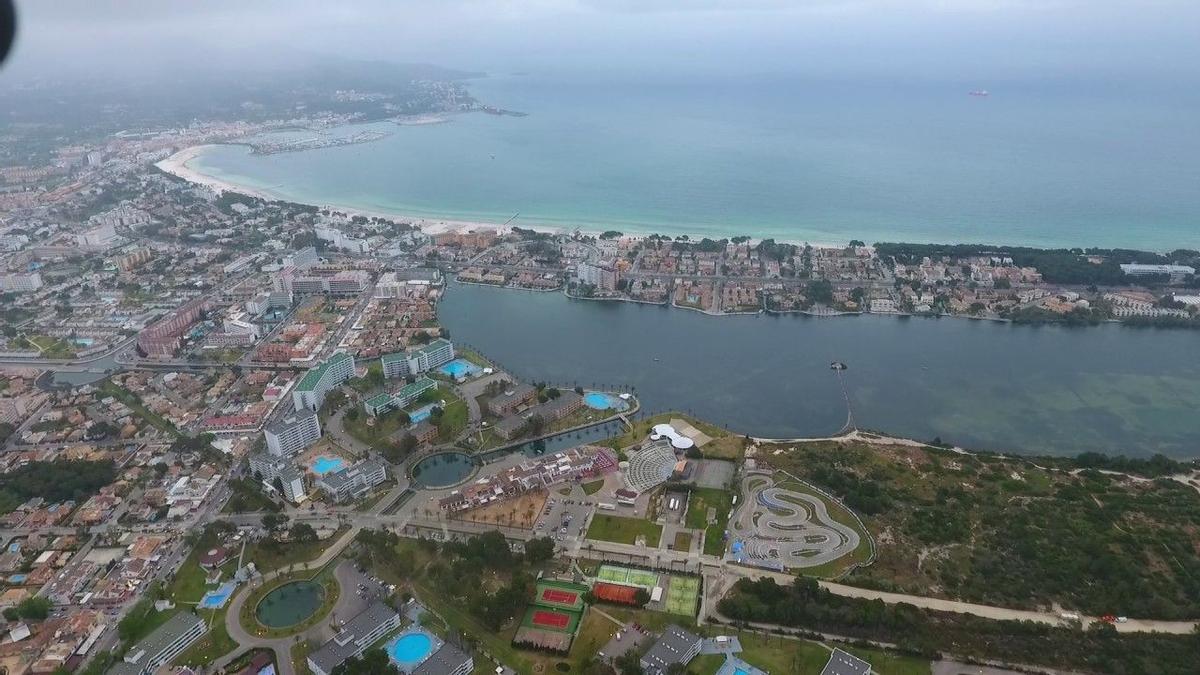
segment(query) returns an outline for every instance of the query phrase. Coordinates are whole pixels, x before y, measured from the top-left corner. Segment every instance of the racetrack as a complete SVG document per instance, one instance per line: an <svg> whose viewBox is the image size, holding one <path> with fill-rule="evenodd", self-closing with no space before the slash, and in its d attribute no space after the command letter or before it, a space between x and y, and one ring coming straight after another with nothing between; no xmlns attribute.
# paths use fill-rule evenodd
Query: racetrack
<svg viewBox="0 0 1200 675"><path fill-rule="evenodd" d="M825 502L815 496L775 486L770 474L751 473L742 480L743 500L730 524L734 539L743 542L742 556L749 562L776 563L786 568L809 568L832 562L854 551L862 541L857 531L834 520L828 512Z"/></svg>

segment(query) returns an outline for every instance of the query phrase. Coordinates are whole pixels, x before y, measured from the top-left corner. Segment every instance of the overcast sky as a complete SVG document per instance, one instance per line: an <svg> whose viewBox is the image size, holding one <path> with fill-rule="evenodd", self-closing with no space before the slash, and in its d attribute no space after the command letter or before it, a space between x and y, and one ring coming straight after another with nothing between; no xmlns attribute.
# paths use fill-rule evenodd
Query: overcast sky
<svg viewBox="0 0 1200 675"><path fill-rule="evenodd" d="M3 76L17 77L50 70L102 68L119 73L192 64L263 63L293 60L311 54L425 63L490 72L592 71L644 77L750 73L790 73L821 77L853 76L977 80L1016 78L1107 78L1198 79L1200 64L1200 0L521 0L210 0L195 2L160 0L17 0L20 35Z"/></svg>

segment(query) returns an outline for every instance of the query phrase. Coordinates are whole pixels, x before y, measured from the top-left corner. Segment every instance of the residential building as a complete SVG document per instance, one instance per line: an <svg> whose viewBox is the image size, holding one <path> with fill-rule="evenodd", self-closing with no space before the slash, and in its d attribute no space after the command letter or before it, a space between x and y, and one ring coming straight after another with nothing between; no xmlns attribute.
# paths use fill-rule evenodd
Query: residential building
<svg viewBox="0 0 1200 675"><path fill-rule="evenodd" d="M304 270L312 267L318 264L320 260L315 247L310 246L294 252L283 257L283 266L286 267L290 266L300 270Z"/></svg>
<svg viewBox="0 0 1200 675"><path fill-rule="evenodd" d="M868 675L872 672L870 663L836 647L831 654L827 663L821 671L821 675Z"/></svg>
<svg viewBox="0 0 1200 675"><path fill-rule="evenodd" d="M36 272L7 274L0 277L0 289L5 292L18 293L37 291L42 287L43 283L40 273Z"/></svg>
<svg viewBox="0 0 1200 675"><path fill-rule="evenodd" d="M518 497L531 491L548 489L562 483L604 475L615 471L618 467L616 456L609 448L585 445L548 455L526 460L517 466L508 468L495 475L474 481L439 500L439 508L452 512L475 508Z"/></svg>
<svg viewBox="0 0 1200 675"><path fill-rule="evenodd" d="M277 489L276 480L282 487L283 496L292 503L299 503L304 501L306 497L302 473L290 460L264 453L250 454L249 463L251 472L260 476L262 481L273 489Z"/></svg>
<svg viewBox="0 0 1200 675"><path fill-rule="evenodd" d="M387 478L386 464L380 461L372 459L363 461L342 470L325 474L316 480L315 485L324 491L337 502L343 502L363 496L373 488L385 482Z"/></svg>
<svg viewBox="0 0 1200 675"><path fill-rule="evenodd" d="M535 387L524 383L515 383L507 389L489 400L487 406L490 413L498 417L504 417L513 413L521 407L536 401L537 397L537 391Z"/></svg>
<svg viewBox="0 0 1200 675"><path fill-rule="evenodd" d="M670 667L675 664L687 665L699 652L701 647L701 637L673 624L666 627L659 638L645 655L640 659L640 664L646 675L665 675Z"/></svg>
<svg viewBox="0 0 1200 675"><path fill-rule="evenodd" d="M207 629L204 620L190 611L184 611L173 616L148 636L130 648L124 658L124 663L129 665L111 671L136 673L146 675L153 672L160 666L168 663L185 650L205 633Z"/></svg>
<svg viewBox="0 0 1200 675"><path fill-rule="evenodd" d="M268 452L276 456L291 456L315 443L321 436L321 428L317 413L311 409L305 408L267 426L264 430Z"/></svg>
<svg viewBox="0 0 1200 675"><path fill-rule="evenodd" d="M322 406L326 393L355 375L355 365L353 357L347 353L339 351L320 365L309 370L293 390L293 401L295 410L299 411L306 408L315 411Z"/></svg>
<svg viewBox="0 0 1200 675"><path fill-rule="evenodd" d="M373 417L387 412L405 407L417 400L425 391L438 388L438 382L426 377L417 378L413 383L407 384L392 394L382 393L365 400L363 404L365 411Z"/></svg>
<svg viewBox="0 0 1200 675"><path fill-rule="evenodd" d="M438 338L424 346L410 352L399 352L385 355L381 357L381 361L384 377L389 379L424 373L437 368L455 359L455 350L452 342L443 338Z"/></svg>
<svg viewBox="0 0 1200 675"><path fill-rule="evenodd" d="M358 658L372 645L389 633L399 628L401 620L400 615L383 602L375 602L342 626L340 631L330 640L308 656L307 664L314 675L330 675L335 668L351 658Z"/></svg>
<svg viewBox="0 0 1200 675"><path fill-rule="evenodd" d="M581 283L587 284L603 291L615 291L620 280L620 273L615 266L608 264L595 264L587 262L581 262L578 266L576 276Z"/></svg>
<svg viewBox="0 0 1200 675"><path fill-rule="evenodd" d="M117 240L117 235L114 226L110 223L106 223L76 235L76 241L79 246L95 247L106 248L112 246Z"/></svg>
<svg viewBox="0 0 1200 675"><path fill-rule="evenodd" d="M474 663L471 655L448 643L443 643L441 647L412 671L412 675L467 675L474 670Z"/></svg>
<svg viewBox="0 0 1200 675"><path fill-rule="evenodd" d="M198 297L186 303L165 317L148 326L138 333L137 342L139 349L148 356L169 358L178 350L183 335L208 309L208 300L203 297Z"/></svg>
<svg viewBox="0 0 1200 675"><path fill-rule="evenodd" d="M1163 275L1173 277L1179 277L1195 274L1195 268L1189 266L1161 264L1121 264L1120 267L1125 274L1131 276L1146 276Z"/></svg>

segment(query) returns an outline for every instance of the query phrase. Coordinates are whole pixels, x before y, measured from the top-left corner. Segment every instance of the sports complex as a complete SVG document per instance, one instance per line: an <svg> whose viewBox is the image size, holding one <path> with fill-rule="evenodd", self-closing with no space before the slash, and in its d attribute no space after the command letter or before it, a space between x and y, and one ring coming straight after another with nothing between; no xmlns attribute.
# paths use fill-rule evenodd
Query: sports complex
<svg viewBox="0 0 1200 675"><path fill-rule="evenodd" d="M585 604L583 598L589 589L585 585L553 580L539 580L536 586L533 602L529 606L513 639L514 645L536 647L565 653L569 651L573 639L580 625Z"/></svg>
<svg viewBox="0 0 1200 675"><path fill-rule="evenodd" d="M650 607L685 616L695 616L700 592L700 581L697 577L662 573L610 564L601 564L597 571L596 580L592 590L597 599L620 604L636 605L636 592L640 589L647 591L651 597Z"/></svg>

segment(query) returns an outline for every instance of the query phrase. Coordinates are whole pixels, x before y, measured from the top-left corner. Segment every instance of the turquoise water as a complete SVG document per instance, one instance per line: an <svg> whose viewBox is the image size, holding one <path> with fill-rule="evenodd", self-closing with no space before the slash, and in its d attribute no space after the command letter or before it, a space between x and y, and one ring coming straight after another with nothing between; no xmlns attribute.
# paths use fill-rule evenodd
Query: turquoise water
<svg viewBox="0 0 1200 675"><path fill-rule="evenodd" d="M409 418L411 423L415 424L428 419L431 415L432 410L435 406L435 404L429 404L409 413Z"/></svg>
<svg viewBox="0 0 1200 675"><path fill-rule="evenodd" d="M345 466L345 461L341 458L337 457L319 456L310 464L311 471L318 476L323 476L329 473L340 471Z"/></svg>
<svg viewBox="0 0 1200 675"><path fill-rule="evenodd" d="M410 632L401 635L389 642L385 648L390 659L400 668L408 673L427 658L433 650L433 641L430 636L422 632Z"/></svg>
<svg viewBox="0 0 1200 675"><path fill-rule="evenodd" d="M583 398L584 404L595 410L612 410L621 411L626 410L630 405L618 397L602 392L587 392Z"/></svg>
<svg viewBox="0 0 1200 675"><path fill-rule="evenodd" d="M192 162L193 169L295 200L410 214L502 222L519 211L518 224L578 225L599 229L718 236L743 234L813 242L876 241L980 241L1047 246L1199 247L1200 121L1195 93L1187 87L1141 92L1057 84L1006 83L987 98L967 96L970 86L954 83L838 83L761 79L745 82L625 83L510 77L471 81L470 88L484 101L530 113L523 118L468 114L441 125L398 127L389 123L374 125L393 134L377 143L255 157L243 146L218 146Z"/></svg>
<svg viewBox="0 0 1200 675"><path fill-rule="evenodd" d="M442 366L439 370L444 375L457 379L461 377L469 376L480 370L478 366L464 359L456 359Z"/></svg>
<svg viewBox="0 0 1200 675"><path fill-rule="evenodd" d="M200 607L211 609L217 609L223 606L236 588L237 584L233 581L229 581L213 591L208 591L202 598L200 602Z"/></svg>

